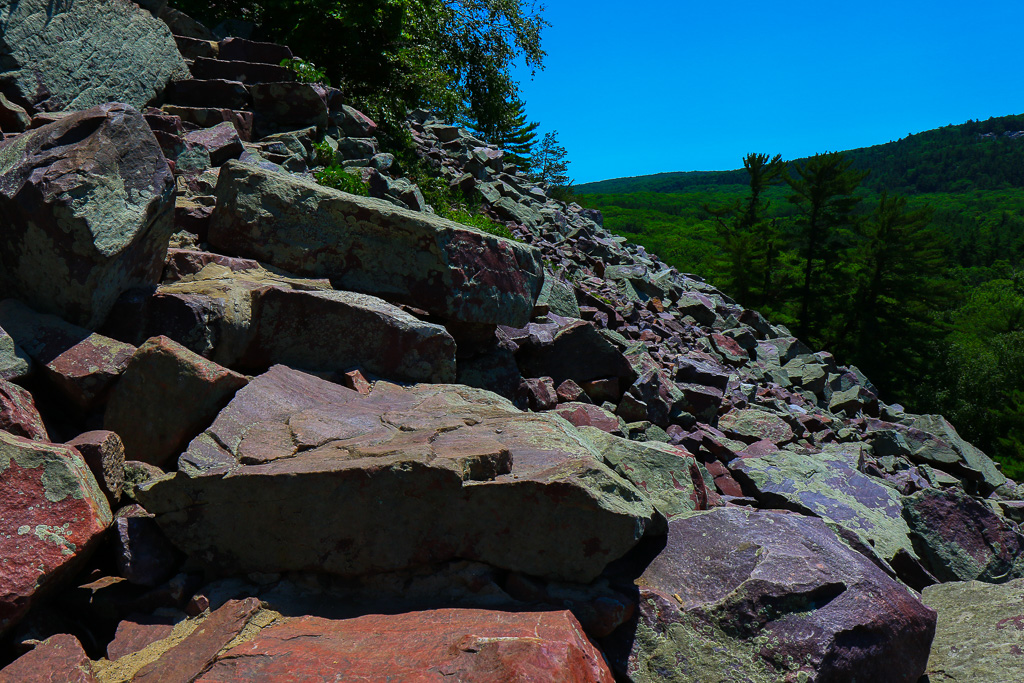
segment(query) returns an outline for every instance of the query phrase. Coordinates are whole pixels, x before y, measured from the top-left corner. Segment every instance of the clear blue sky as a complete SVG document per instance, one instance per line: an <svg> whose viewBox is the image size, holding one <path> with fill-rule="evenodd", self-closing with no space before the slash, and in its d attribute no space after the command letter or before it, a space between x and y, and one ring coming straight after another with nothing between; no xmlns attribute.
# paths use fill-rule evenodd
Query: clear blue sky
<svg viewBox="0 0 1024 683"><path fill-rule="evenodd" d="M966 2L905 0L846 2L823 0L696 2L689 0L546 0L545 68L531 80L528 71L518 71L530 119L541 122L541 131L555 129L571 160L570 173L577 183L669 171L720 170L740 167L743 154L756 151L796 158L827 150L840 150L887 142L915 132L972 119L1024 113L1024 0L977 0Z"/></svg>

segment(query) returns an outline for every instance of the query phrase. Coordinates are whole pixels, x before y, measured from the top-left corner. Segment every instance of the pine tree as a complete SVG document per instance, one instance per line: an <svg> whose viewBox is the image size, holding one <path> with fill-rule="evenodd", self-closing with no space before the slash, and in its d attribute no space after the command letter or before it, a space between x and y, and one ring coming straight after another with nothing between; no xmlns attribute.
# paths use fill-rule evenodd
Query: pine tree
<svg viewBox="0 0 1024 683"><path fill-rule="evenodd" d="M557 142L557 130L546 133L531 159L532 177L535 182L557 187L572 184L567 171L570 162L566 160L567 150Z"/></svg>
<svg viewBox="0 0 1024 683"><path fill-rule="evenodd" d="M539 122L528 122L525 103L517 96L512 99L509 106L509 114L503 122L490 131L480 131L484 138L502 148L506 153L505 159L510 163L514 164L523 172L529 172L537 136L536 130L539 126Z"/></svg>

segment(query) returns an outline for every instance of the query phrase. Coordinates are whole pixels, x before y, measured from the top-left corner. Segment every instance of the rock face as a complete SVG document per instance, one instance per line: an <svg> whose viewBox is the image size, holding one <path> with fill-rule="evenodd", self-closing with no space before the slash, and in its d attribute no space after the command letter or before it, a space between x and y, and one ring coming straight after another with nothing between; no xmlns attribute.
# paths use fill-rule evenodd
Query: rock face
<svg viewBox="0 0 1024 683"><path fill-rule="evenodd" d="M306 617L265 628L256 638L224 653L198 681L208 683L244 680L283 680L289 677L304 680L327 680L339 675L350 680L468 681L495 683L510 681L542 681L554 683L610 683L614 680L599 651L589 641L570 612L506 613L464 609L444 609L436 611L365 617L338 621Z"/></svg>
<svg viewBox="0 0 1024 683"><path fill-rule="evenodd" d="M926 588L923 593L924 602L938 613L935 638L928 664L928 676L931 683L997 683L1024 679L1024 580L1019 579L1000 585L994 585L976 581L947 583Z"/></svg>
<svg viewBox="0 0 1024 683"><path fill-rule="evenodd" d="M407 389L379 382L368 396L283 367L275 367L240 391L207 432L195 439L179 462L179 474L142 487L137 496L177 546L219 571L317 571L352 576L460 558L472 559L524 573L586 582L635 545L652 523L653 510L636 489L605 467L579 440L573 427L558 418L521 415L510 403L490 393L456 386L418 386ZM237 512L251 507L261 509L260 524L252 524ZM502 511L518 510L512 518Z"/></svg>
<svg viewBox="0 0 1024 683"><path fill-rule="evenodd" d="M61 634L51 637L38 644L30 651L8 666L0 670L0 683L51 683L56 680L66 683L97 683L97 679L92 675L91 662L80 642L73 635Z"/></svg>
<svg viewBox="0 0 1024 683"><path fill-rule="evenodd" d="M39 598L73 576L75 569L95 550L101 534L111 521L111 512L105 497L82 458L73 448L32 441L0 431L0 567L0 637L22 618Z"/></svg>
<svg viewBox="0 0 1024 683"><path fill-rule="evenodd" d="M0 219L6 226L0 237L0 286L7 296L19 298L41 312L57 314L70 322L94 329L101 322L120 293L133 286L155 284L159 279L170 235L173 231L173 177L156 141L141 114L130 106L115 103L93 107L22 135L0 149ZM37 3L18 3L20 8Z"/></svg>
<svg viewBox="0 0 1024 683"><path fill-rule="evenodd" d="M289 176L237 163L228 163L221 171L217 189L218 203L210 224L209 243L232 254L253 258L301 275L329 278L335 287L370 294L423 309L452 321L520 326L528 320L544 279L538 252L521 244L499 238L424 213L407 211L378 200L357 197Z"/></svg>
<svg viewBox="0 0 1024 683"><path fill-rule="evenodd" d="M21 102L41 111L81 110L112 101L123 102L140 109L157 96L172 78L189 78L188 70L168 27L152 15L127 0L83 0L55 5L42 0L19 0L0 3L0 61L7 71L3 76Z"/></svg>
<svg viewBox="0 0 1024 683"><path fill-rule="evenodd" d="M863 556L850 550L820 521L798 515L728 509L719 509L670 522L667 546L636 581L640 591L640 611L634 639L616 660L636 683L700 681L917 681L924 671L935 626L935 613L920 603L913 593L887 576Z"/></svg>

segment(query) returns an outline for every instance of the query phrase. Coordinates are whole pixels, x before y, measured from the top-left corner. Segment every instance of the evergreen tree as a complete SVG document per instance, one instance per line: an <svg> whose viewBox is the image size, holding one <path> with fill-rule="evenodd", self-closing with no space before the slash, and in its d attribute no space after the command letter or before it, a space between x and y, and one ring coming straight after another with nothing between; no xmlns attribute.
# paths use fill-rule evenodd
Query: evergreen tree
<svg viewBox="0 0 1024 683"><path fill-rule="evenodd" d="M523 172L529 172L537 137L536 130L539 126L539 122L528 122L525 103L521 101L518 97L514 97L511 102L508 114L499 124L491 126L489 130L483 129L479 124L474 122L470 125L476 130L488 141L499 146L506 152L505 158L507 162L514 164Z"/></svg>
<svg viewBox="0 0 1024 683"><path fill-rule="evenodd" d="M841 153L834 152L815 155L802 164L795 165L796 176L786 175L785 180L793 192L787 199L799 209L800 216L796 223L795 241L802 266L802 282L799 293L798 336L806 339L819 332L828 312L825 305L825 298L834 293L827 290L837 284L834 278L840 250L855 219L854 210L861 199L853 194L868 173L851 169L851 160Z"/></svg>
<svg viewBox="0 0 1024 683"><path fill-rule="evenodd" d="M535 182L552 186L566 186L572 183L568 174L568 166L570 162L566 159L567 153L566 149L557 142L557 131L550 131L544 135L531 160L532 176Z"/></svg>

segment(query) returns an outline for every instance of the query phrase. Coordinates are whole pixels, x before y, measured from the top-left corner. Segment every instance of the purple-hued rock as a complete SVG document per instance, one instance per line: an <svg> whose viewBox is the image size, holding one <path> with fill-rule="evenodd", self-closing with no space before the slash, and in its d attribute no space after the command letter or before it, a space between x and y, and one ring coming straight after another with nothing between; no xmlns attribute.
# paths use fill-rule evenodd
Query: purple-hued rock
<svg viewBox="0 0 1024 683"><path fill-rule="evenodd" d="M31 650L0 671L0 683L57 683L97 683L97 679L93 676L91 662L80 642L74 636L67 634L57 634L39 643Z"/></svg>
<svg viewBox="0 0 1024 683"><path fill-rule="evenodd" d="M77 449L94 475L98 483L111 504L116 503L123 492L125 455L124 444L115 432L97 430L81 434L66 444Z"/></svg>
<svg viewBox="0 0 1024 683"><path fill-rule="evenodd" d="M211 164L218 167L229 160L238 158L244 150L241 140L234 124L230 122L223 122L213 127L187 132L183 137L187 145L204 149L209 155Z"/></svg>
<svg viewBox="0 0 1024 683"><path fill-rule="evenodd" d="M173 229L174 183L170 168L149 126L138 111L124 104L109 103L63 117L59 121L24 134L0 149L0 221L6 226L0 233L0 288L6 297L17 297L42 312L56 314L69 321L95 330L120 294L131 287L157 284Z"/></svg>
<svg viewBox="0 0 1024 683"><path fill-rule="evenodd" d="M37 409L32 394L25 389L15 384L0 379L0 429L15 435L39 441L49 441L47 430Z"/></svg>
<svg viewBox="0 0 1024 683"><path fill-rule="evenodd" d="M790 514L722 508L670 521L667 545L637 580L640 610L635 633L606 649L618 671L636 683L681 683L700 680L739 681L883 681L915 683L925 671L936 620L935 613L921 603L914 593L892 579L863 556L847 548L821 520Z"/></svg>

